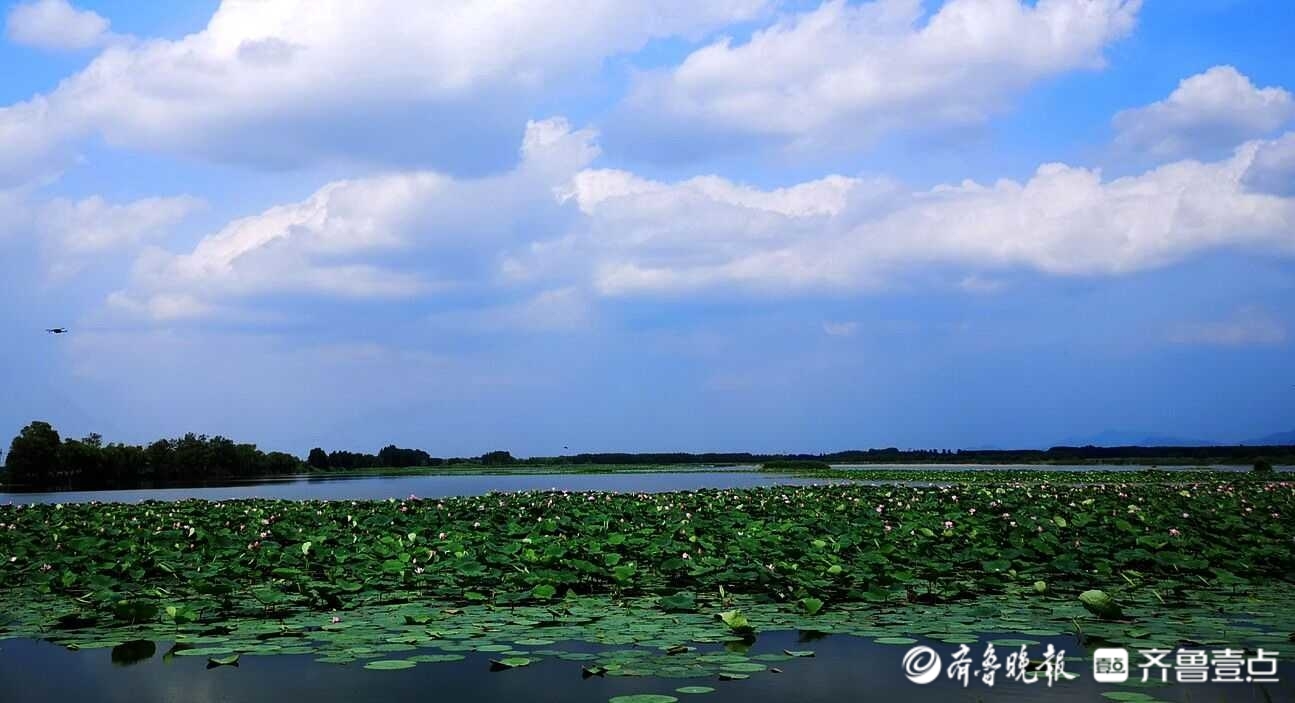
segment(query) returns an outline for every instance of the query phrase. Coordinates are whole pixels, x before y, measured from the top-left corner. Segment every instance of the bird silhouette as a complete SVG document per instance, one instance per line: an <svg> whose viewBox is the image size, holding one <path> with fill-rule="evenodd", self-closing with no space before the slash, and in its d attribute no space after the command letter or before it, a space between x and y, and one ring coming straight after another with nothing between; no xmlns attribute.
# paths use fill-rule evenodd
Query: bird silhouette
<svg viewBox="0 0 1295 703"><path fill-rule="evenodd" d="M49 328L45 330L49 333L54 334L64 334L69 331L65 328L58 327L60 328Z"/></svg>

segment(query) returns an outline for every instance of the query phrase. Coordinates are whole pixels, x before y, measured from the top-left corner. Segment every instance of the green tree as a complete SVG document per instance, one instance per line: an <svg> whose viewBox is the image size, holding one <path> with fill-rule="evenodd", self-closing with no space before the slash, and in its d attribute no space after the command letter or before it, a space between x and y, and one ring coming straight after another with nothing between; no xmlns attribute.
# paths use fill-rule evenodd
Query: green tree
<svg viewBox="0 0 1295 703"><path fill-rule="evenodd" d="M57 473L61 440L59 434L48 422L34 421L21 430L11 443L6 465L12 482L20 484L47 485Z"/></svg>
<svg viewBox="0 0 1295 703"><path fill-rule="evenodd" d="M482 455L480 459L482 464L488 466L500 466L513 464L517 461L508 451L500 450L495 450Z"/></svg>
<svg viewBox="0 0 1295 703"><path fill-rule="evenodd" d="M102 453L99 447L85 441L68 438L64 440L60 448L58 462L60 477L60 482L65 482L68 486L96 482L103 480L101 468L102 460Z"/></svg>
<svg viewBox="0 0 1295 703"><path fill-rule="evenodd" d="M307 462L312 468L322 470L329 468L329 457L322 448L317 447L310 450L308 457Z"/></svg>

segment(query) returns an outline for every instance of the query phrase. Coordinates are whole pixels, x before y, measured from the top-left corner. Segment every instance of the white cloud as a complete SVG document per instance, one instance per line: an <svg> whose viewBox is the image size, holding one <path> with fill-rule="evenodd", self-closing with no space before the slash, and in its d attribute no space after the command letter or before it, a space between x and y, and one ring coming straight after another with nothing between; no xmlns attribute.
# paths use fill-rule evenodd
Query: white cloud
<svg viewBox="0 0 1295 703"><path fill-rule="evenodd" d="M144 198L123 205L109 203L98 195L76 201L62 198L50 200L41 206L36 216L38 230L57 239L59 252L75 256L90 255L137 246L150 238L165 234L166 229L182 220L203 205L201 200L189 196Z"/></svg>
<svg viewBox="0 0 1295 703"><path fill-rule="evenodd" d="M0 240L29 237L35 241L47 264L49 273L56 279L68 276L105 257L137 253L141 246L167 236L173 226L204 206L200 199L188 196L146 198L126 203L111 203L97 195L78 200L63 198L41 199L29 189L0 190Z"/></svg>
<svg viewBox="0 0 1295 703"><path fill-rule="evenodd" d="M1103 48L1133 31L1141 0L949 0L927 18L922 0L875 0L856 5L840 0L829 0L816 9L784 18L740 44L727 37L692 53L678 67L642 74L627 103L624 117L638 136L658 134L735 142L752 139L799 147L840 149L865 143L886 132L914 127L977 124L1001 109L1031 84L1069 70L1101 68Z"/></svg>
<svg viewBox="0 0 1295 703"><path fill-rule="evenodd" d="M131 288L114 295L115 306L161 318L207 314L221 300L276 294L302 294L341 298L410 298L471 283L480 287L495 273L495 256L530 237L556 230L571 208L561 208L554 190L597 155L591 131L573 131L564 120L530 122L522 143L520 164L511 172L486 178L458 179L434 172L400 172L327 184L303 201L279 206L233 222L199 242L191 253L177 255L156 248L146 252L136 264Z"/></svg>
<svg viewBox="0 0 1295 703"><path fill-rule="evenodd" d="M822 325L824 333L830 336L839 337L849 337L854 335L857 331L859 327L859 323L855 321L841 321L837 322L829 321L825 321Z"/></svg>
<svg viewBox="0 0 1295 703"><path fill-rule="evenodd" d="M65 0L35 0L14 5L8 13L6 24L6 35L9 40L22 45L51 50L71 50L93 48L101 45L109 39L109 21L92 11L78 9Z"/></svg>
<svg viewBox="0 0 1295 703"><path fill-rule="evenodd" d="M1170 341L1178 344L1197 345L1232 346L1277 345L1285 343L1289 335L1286 325L1263 310L1255 307L1245 307L1236 311L1227 319L1215 321L1183 323L1170 333Z"/></svg>
<svg viewBox="0 0 1295 703"><path fill-rule="evenodd" d="M1295 196L1295 131L1282 136L1257 153L1254 160L1244 177L1245 184L1256 191L1283 196Z"/></svg>
<svg viewBox="0 0 1295 703"><path fill-rule="evenodd" d="M955 267L976 275L964 280L964 288L981 291L994 286L983 273L1025 268L1055 275L1113 275L1161 267L1205 251L1231 247L1295 255L1295 200L1248 189L1247 176L1266 154L1286 141L1246 143L1230 158L1210 163L1182 160L1130 177L1107 180L1097 171L1060 164L1045 164L1026 182L1003 180L988 186L970 181L909 194L884 181L832 177L777 191L761 191L713 178L661 184L618 171L586 170L577 176L572 191L588 219L584 228L515 253L505 265L513 278L582 275L603 295L679 295L698 290L738 290L766 295L832 290L862 290L886 285L916 269L929 266Z"/></svg>
<svg viewBox="0 0 1295 703"><path fill-rule="evenodd" d="M1231 66L1215 66L1207 71L1184 79L1168 98L1144 107L1120 112L1112 121L1117 132L1116 145L1127 150L1145 152L1157 157L1170 157L1211 155L1222 149L1229 149L1244 140L1271 135L1295 118L1295 102L1289 92L1277 87L1258 88L1245 76Z"/></svg>
<svg viewBox="0 0 1295 703"><path fill-rule="evenodd" d="M570 332L588 328L593 320L593 306L585 292L575 286L541 291L521 301L488 306L484 308L461 309L431 315L427 321L433 328L455 332L467 331L491 333L526 331L531 332Z"/></svg>
<svg viewBox="0 0 1295 703"><path fill-rule="evenodd" d="M221 160L281 167L329 159L478 166L489 157L507 158L504 135L511 138L540 92L593 73L607 56L638 49L652 38L697 34L762 13L768 0L723 0L699 3L688 0L598 0L581 4L579 12L561 0L518 3L483 0L440 2L317 0L224 0L204 30L174 41L157 39L110 46L84 70L66 79L54 91L0 110L0 182L22 180L36 158L73 139L94 134L115 146L182 153Z"/></svg>
<svg viewBox="0 0 1295 703"><path fill-rule="evenodd" d="M988 294L995 293L1000 291L1006 286L1003 281L974 274L971 274L961 279L958 284L959 288L969 293Z"/></svg>
<svg viewBox="0 0 1295 703"><path fill-rule="evenodd" d="M328 298L449 300L477 296L452 314L436 313L432 323L465 325L463 315L477 315L479 328L575 328L587 323L598 297L781 296L864 291L922 279L914 275L933 268L971 294L998 291L1004 271L1027 270L1066 276L1116 275L1167 266L1198 254L1228 248L1295 256L1295 199L1249 187L1254 170L1291 138L1246 143L1229 158L1214 162L1178 161L1129 177L1105 180L1098 170L1046 163L1026 182L962 183L913 192L888 179L832 176L776 189L760 189L711 175L665 183L624 171L588 168L599 152L592 131L574 131L561 119L530 124L522 143L522 159L513 172L466 180L428 172L396 173L328 184L309 198L232 222L183 255L148 249L137 264L131 285L114 298L115 305L158 318L207 314L244 301L285 294Z"/></svg>

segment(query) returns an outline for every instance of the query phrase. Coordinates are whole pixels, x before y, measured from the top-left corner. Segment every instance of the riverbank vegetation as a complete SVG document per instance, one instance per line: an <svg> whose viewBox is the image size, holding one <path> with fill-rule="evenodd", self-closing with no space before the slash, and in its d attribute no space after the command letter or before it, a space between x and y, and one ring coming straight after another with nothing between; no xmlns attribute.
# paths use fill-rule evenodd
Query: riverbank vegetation
<svg viewBox="0 0 1295 703"><path fill-rule="evenodd" d="M591 473L683 467L721 469L762 466L765 470L828 478L870 478L862 474L842 477L832 465L865 464L965 464L973 466L1022 464L1057 465L1127 464L1134 465L1193 466L1212 464L1241 466L1295 465L1295 447L1092 447L1010 451L907 451L884 449L816 454L773 455L745 453L586 453L549 457L515 457L507 450L494 450L475 457L437 457L426 451L389 445L374 454L316 447L310 450L305 461L287 452L261 450L254 444L237 442L224 437L193 434L156 441L144 446L108 442L95 433L80 439L64 438L48 423L36 421L23 428L10 445L0 483L31 489L84 489L199 484L311 473L349 474L507 472L529 472L539 469L560 473ZM889 478L903 480L906 476L891 471Z"/></svg>

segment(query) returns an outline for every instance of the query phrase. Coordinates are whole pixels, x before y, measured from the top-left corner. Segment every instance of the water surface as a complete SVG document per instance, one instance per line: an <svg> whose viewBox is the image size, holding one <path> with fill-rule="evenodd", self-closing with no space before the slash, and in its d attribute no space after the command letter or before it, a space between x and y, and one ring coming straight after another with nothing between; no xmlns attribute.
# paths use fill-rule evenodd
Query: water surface
<svg viewBox="0 0 1295 703"><path fill-rule="evenodd" d="M776 653L786 649L813 649L815 657L771 664L783 673L756 672L746 681L717 681L715 677L680 679L641 677L581 678L581 663L549 657L523 668L491 673L488 654L470 653L463 662L418 665L414 669L386 672L365 670L359 662L342 666L316 663L311 656L243 656L238 667L206 668L205 658L164 656L169 643L159 643L154 654L132 664L114 660L108 649L73 652L55 645L29 640L0 641L0 701L30 703L282 703L289 701L332 703L428 701L497 703L604 703L613 696L640 693L664 694L701 703L842 703L858 701L907 701L939 703L985 701L1104 701L1100 693L1121 690L1145 692L1160 700L1188 703L1295 702L1295 672L1279 670L1286 680L1277 684L1181 684L1152 688L1129 688L1093 682L1090 662L1067 659L1067 669L1082 678L1049 688L1042 680L1029 684L999 678L992 687L973 677L967 686L943 677L928 685L912 684L901 673L906 646L880 645L859 637L788 632L762 633L748 654ZM691 696L673 692L676 687L691 685L712 686L715 693ZM1059 649L1077 650L1073 637L1045 638ZM567 651L595 651L592 645L565 642L552 645ZM955 646L924 640L943 656L951 654ZM978 666L981 645L973 647L972 664ZM388 656L399 658L420 653L411 651Z"/></svg>
<svg viewBox="0 0 1295 703"><path fill-rule="evenodd" d="M545 490L639 492L666 492L709 488L730 489L782 485L802 485L831 483L822 479L808 479L746 471L690 471L592 474L444 475L339 477L335 476L299 477L217 486L21 493L0 493L0 503L49 503L169 501L189 499L222 500L253 498L297 500L376 500L405 498L411 495L426 498L481 495L492 492Z"/></svg>

